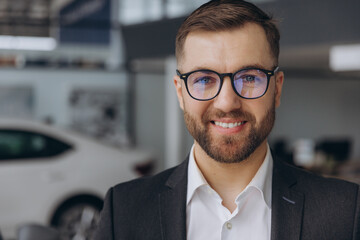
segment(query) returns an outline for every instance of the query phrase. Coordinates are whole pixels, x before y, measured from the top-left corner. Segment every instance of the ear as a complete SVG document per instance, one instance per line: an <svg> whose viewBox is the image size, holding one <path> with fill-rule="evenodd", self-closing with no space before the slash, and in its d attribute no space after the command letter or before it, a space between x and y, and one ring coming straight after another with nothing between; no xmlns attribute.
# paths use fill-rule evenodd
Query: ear
<svg viewBox="0 0 360 240"><path fill-rule="evenodd" d="M176 91L179 103L181 109L184 110L183 101L182 85L182 81L179 76L175 75L174 78L173 78Z"/></svg>
<svg viewBox="0 0 360 240"><path fill-rule="evenodd" d="M284 80L284 74L281 70L280 72L276 73L275 91L275 106L279 108L281 100L280 102L282 92L282 88Z"/></svg>

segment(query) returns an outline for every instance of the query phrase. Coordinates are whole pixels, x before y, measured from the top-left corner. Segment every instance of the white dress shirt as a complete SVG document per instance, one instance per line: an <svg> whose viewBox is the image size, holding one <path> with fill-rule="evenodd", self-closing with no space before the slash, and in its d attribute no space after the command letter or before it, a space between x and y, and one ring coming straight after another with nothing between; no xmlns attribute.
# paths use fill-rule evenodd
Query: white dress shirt
<svg viewBox="0 0 360 240"><path fill-rule="evenodd" d="M243 191L237 196L235 201L237 208L231 213L227 208L222 205L222 200L218 193L210 187L197 165L194 156L194 145L190 153L188 172L187 205L187 240L269 240L271 228L271 204L272 174L273 162L269 147L267 145L267 153L264 161L251 181Z"/></svg>

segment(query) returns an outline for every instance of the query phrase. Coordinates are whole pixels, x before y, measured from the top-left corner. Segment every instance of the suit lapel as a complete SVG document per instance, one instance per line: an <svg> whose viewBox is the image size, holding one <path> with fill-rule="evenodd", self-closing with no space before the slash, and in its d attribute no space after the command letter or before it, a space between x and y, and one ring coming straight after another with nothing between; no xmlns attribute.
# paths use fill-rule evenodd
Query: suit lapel
<svg viewBox="0 0 360 240"><path fill-rule="evenodd" d="M188 161L186 160L178 167L174 171L167 180L166 185L166 189L159 194L159 202L160 216L162 235L162 240L186 240L186 204L187 182L187 175Z"/></svg>
<svg viewBox="0 0 360 240"><path fill-rule="evenodd" d="M273 183L272 190L272 207L271 240L299 240L301 236L301 232L303 213L303 208L304 198L303 194L294 190L297 183L295 178L291 174L291 169L287 166L279 162L274 159Z"/></svg>

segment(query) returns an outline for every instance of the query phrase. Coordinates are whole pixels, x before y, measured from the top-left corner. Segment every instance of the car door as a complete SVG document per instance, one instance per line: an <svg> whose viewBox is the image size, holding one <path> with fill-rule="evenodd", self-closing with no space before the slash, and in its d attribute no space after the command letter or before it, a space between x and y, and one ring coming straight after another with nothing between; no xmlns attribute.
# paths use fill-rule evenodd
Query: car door
<svg viewBox="0 0 360 240"><path fill-rule="evenodd" d="M55 138L34 131L14 129L0 129L0 214L0 225L5 236L11 231L13 235L16 228L20 224L28 222L40 222L39 215L44 201L46 201L46 193L51 184L51 176L49 174L53 173L53 168L56 167L56 161L61 161L58 156L72 148L71 146Z"/></svg>

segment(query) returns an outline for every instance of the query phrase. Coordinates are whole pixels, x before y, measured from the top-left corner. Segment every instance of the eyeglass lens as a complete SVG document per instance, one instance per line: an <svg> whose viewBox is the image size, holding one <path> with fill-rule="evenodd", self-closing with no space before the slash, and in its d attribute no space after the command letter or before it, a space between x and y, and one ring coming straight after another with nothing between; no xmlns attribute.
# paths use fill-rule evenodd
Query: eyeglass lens
<svg viewBox="0 0 360 240"><path fill-rule="evenodd" d="M257 98L263 95L267 89L267 85L268 77L264 72L257 69L246 69L238 72L234 74L233 79L233 83L237 93L241 96L245 98ZM210 71L196 71L188 76L187 84L189 92L194 98L203 100L210 99L216 96L220 89L221 85L221 81L220 77L217 73Z"/></svg>
<svg viewBox="0 0 360 240"><path fill-rule="evenodd" d="M220 77L216 73L208 71L198 71L189 75L187 83L188 85L188 89L190 93L194 98L201 99L209 99L214 97L217 93L220 87L221 83Z"/></svg>

